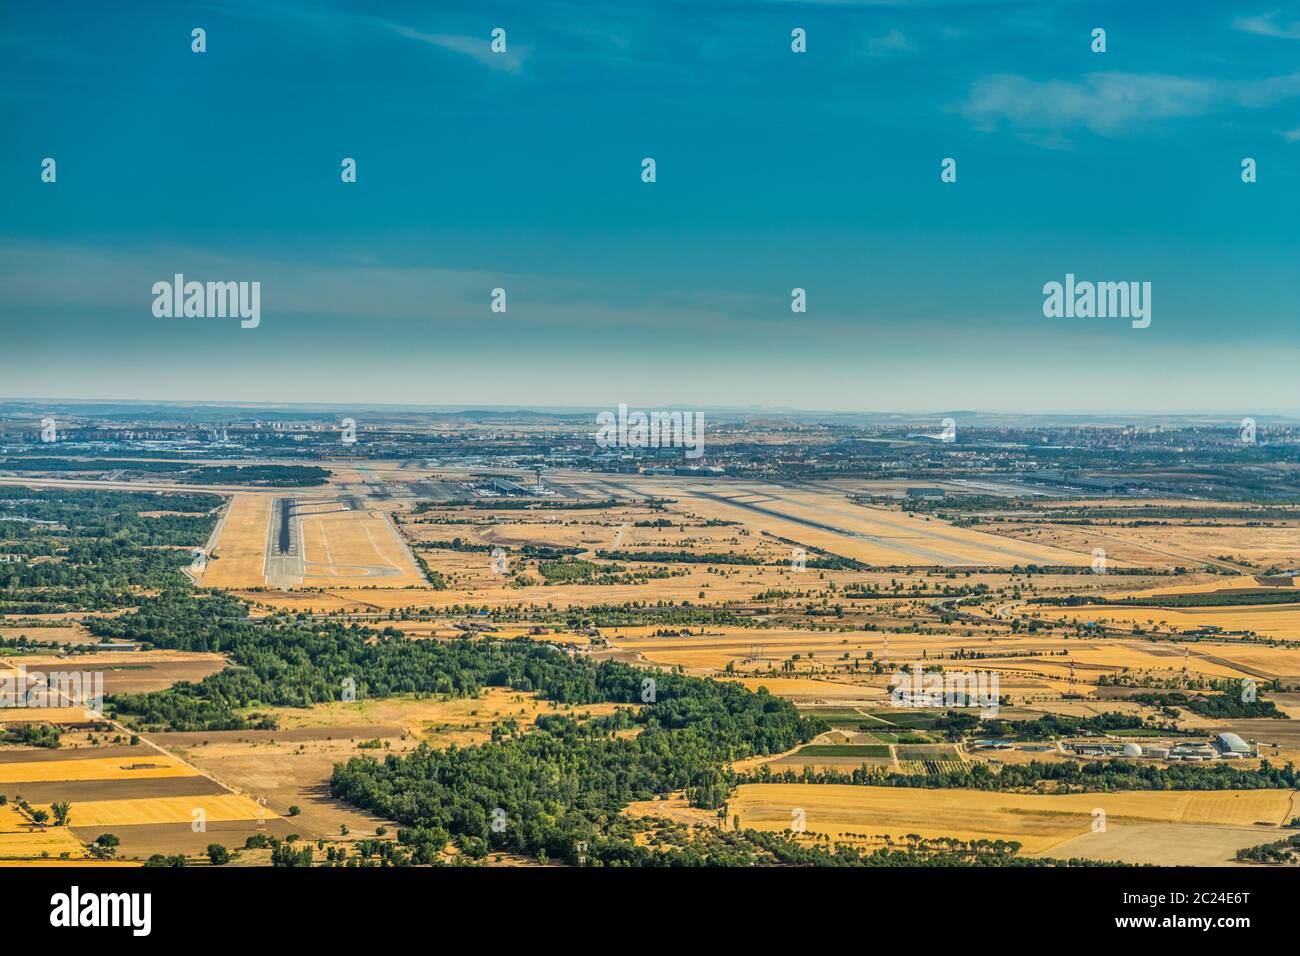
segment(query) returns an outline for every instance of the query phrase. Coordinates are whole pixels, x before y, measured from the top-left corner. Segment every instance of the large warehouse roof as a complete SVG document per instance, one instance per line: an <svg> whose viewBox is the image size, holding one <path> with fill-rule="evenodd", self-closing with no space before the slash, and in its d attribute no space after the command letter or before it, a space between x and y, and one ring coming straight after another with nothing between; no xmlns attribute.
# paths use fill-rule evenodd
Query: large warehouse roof
<svg viewBox="0 0 1300 956"><path fill-rule="evenodd" d="M1218 739L1222 747L1228 751L1238 753L1250 753L1250 748L1240 736L1234 733L1225 732L1218 734Z"/></svg>

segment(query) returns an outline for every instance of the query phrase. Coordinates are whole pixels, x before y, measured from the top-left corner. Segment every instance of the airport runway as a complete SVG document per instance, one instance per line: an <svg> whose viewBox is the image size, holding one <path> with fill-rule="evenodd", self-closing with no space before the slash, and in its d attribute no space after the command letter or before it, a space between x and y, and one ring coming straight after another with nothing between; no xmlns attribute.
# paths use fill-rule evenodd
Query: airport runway
<svg viewBox="0 0 1300 956"><path fill-rule="evenodd" d="M268 586L285 589L301 587L304 571L302 544L301 519L297 509L298 501L290 498L278 498L274 503L268 529L264 573Z"/></svg>

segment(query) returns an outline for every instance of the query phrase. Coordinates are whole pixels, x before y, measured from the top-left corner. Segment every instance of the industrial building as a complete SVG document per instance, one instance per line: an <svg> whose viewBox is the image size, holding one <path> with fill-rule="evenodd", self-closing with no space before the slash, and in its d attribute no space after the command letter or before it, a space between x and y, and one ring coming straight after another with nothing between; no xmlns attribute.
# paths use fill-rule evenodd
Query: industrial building
<svg viewBox="0 0 1300 956"><path fill-rule="evenodd" d="M946 495L944 489L939 487L925 486L915 486L906 488L906 496L910 498L942 498Z"/></svg>
<svg viewBox="0 0 1300 956"><path fill-rule="evenodd" d="M1179 743L1171 748L1167 759L1173 761L1180 760L1189 761L1213 760L1219 755L1209 744L1201 742L1195 743Z"/></svg>
<svg viewBox="0 0 1300 956"><path fill-rule="evenodd" d="M1242 739L1239 735L1229 732L1224 732L1217 735L1217 744L1222 756L1228 759L1258 756L1256 749Z"/></svg>

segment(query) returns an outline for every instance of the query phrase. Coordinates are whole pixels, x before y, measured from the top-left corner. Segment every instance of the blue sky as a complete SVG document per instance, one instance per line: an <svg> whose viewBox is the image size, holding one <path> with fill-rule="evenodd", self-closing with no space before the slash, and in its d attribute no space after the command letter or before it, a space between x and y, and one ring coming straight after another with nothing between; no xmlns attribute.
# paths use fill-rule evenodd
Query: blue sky
<svg viewBox="0 0 1300 956"><path fill-rule="evenodd" d="M314 3L195 3L0 6L0 237L0 396L513 405L762 405L854 410L922 410L1299 412L1300 12L1296 4L897 2ZM1044 319L1042 285L1070 272L1082 279L1152 282L1152 327L1136 331L1124 320ZM229 319L155 319L151 286L179 271L191 279L261 281L262 325L246 331ZM807 289L808 313L790 313L790 289ZM491 288L507 289L507 314L489 311ZM358 183L340 182L341 158L357 159ZM942 158L957 159L958 182L940 183ZM792 28L807 30L808 53L790 52ZM494 27L507 30L507 54L489 52ZM57 159L57 183L40 182L42 158ZM207 30L207 53L190 52L192 28ZM658 182L641 183L641 159L656 159ZM1258 183L1241 183L1240 162L1257 160ZM1090 51L1092 28L1107 30L1107 52Z"/></svg>

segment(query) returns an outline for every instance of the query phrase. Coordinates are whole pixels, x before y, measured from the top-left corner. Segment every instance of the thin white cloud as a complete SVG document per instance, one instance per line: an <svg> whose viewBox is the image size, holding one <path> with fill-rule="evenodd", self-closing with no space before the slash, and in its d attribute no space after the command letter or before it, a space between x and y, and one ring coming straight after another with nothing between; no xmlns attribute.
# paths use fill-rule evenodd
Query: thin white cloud
<svg viewBox="0 0 1300 956"><path fill-rule="evenodd" d="M363 13L358 13L310 3L292 2L266 2L250 3L246 0L228 0L217 4L215 8L234 16L250 17L264 20L291 19L320 28L335 31L350 28L381 30L397 36L470 57L486 67L502 72L521 73L524 61L530 53L530 48L508 41L506 52L494 53L491 49L491 37L444 33L429 33L407 24Z"/></svg>
<svg viewBox="0 0 1300 956"><path fill-rule="evenodd" d="M1293 40L1300 39L1300 20L1293 20L1289 23L1278 23L1276 11L1249 17L1239 17L1233 23L1234 29L1243 32L1263 36Z"/></svg>
<svg viewBox="0 0 1300 956"><path fill-rule="evenodd" d="M490 39L463 35L426 33L400 23L381 21L386 28L397 35L471 57L483 65L498 70L515 73L519 73L528 50L509 43L505 52L497 53L490 50Z"/></svg>
<svg viewBox="0 0 1300 956"><path fill-rule="evenodd" d="M1081 127L1101 135L1116 135L1141 123L1194 116L1229 108L1261 108L1300 96L1300 73L1253 81L1233 82L1159 74L1105 73L1088 74L1082 81L1040 80L1009 74L994 75L977 81L956 109L981 130L1011 128L1022 135L1059 142L1055 134Z"/></svg>
<svg viewBox="0 0 1300 956"><path fill-rule="evenodd" d="M919 10L948 8L1007 7L1025 6L1028 0L766 0L773 5L795 5L837 7L870 7ZM740 0L739 5L744 5L748 0Z"/></svg>
<svg viewBox="0 0 1300 956"><path fill-rule="evenodd" d="M868 43L868 51L873 56L883 56L914 51L915 47L905 35L898 29L891 29L884 35L870 39Z"/></svg>

